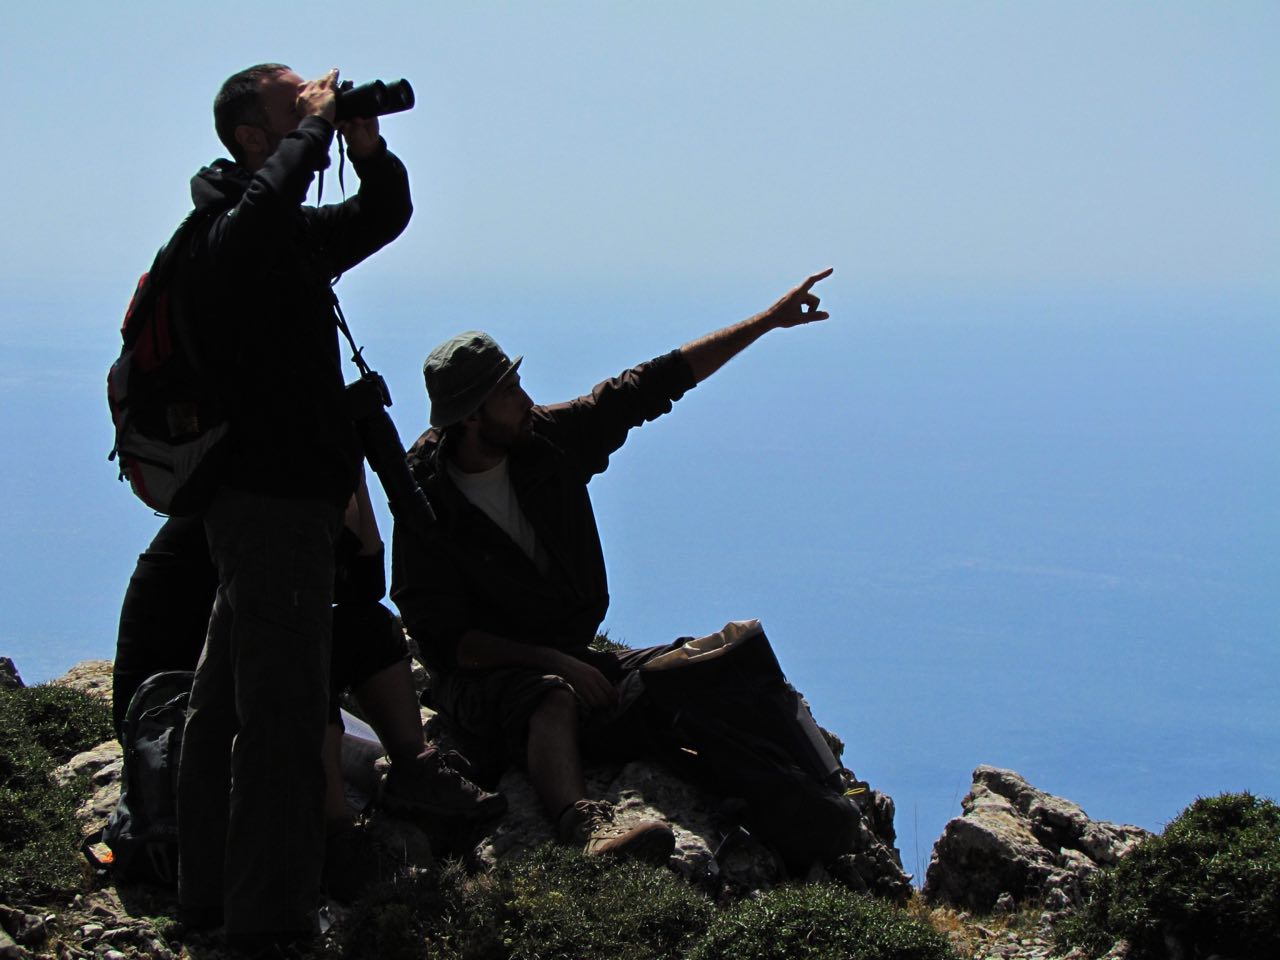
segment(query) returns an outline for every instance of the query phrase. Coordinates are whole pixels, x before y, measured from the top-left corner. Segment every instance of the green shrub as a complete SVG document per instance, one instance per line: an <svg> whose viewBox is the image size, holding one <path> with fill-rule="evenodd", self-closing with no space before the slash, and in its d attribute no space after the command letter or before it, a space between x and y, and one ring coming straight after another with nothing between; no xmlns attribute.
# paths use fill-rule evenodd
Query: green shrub
<svg viewBox="0 0 1280 960"><path fill-rule="evenodd" d="M802 960L824 958L847 960L950 960L956 956L945 938L926 923L909 917L904 911L882 901L855 894L842 887L828 885L784 886L737 904L715 917L701 942L690 952L690 960Z"/></svg>
<svg viewBox="0 0 1280 960"><path fill-rule="evenodd" d="M833 958L844 960L955 960L945 936L890 904L857 895L833 884L784 887L722 909L665 869L588 857L562 847L546 846L519 860L502 862L490 873L468 878L458 866L434 867L411 881L384 886L359 902L346 917L337 947L346 960L599 960L745 960Z"/></svg>
<svg viewBox="0 0 1280 960"><path fill-rule="evenodd" d="M80 834L74 812L89 793L87 782L75 782L62 786L51 781L51 771L74 754L111 737L109 709L100 698L64 688L41 686L0 692L0 900L40 898L79 888L85 878L84 862L79 852Z"/></svg>
<svg viewBox="0 0 1280 960"><path fill-rule="evenodd" d="M1058 928L1060 946L1078 945L1095 954L1103 953L1122 937L1130 942L1136 958L1165 956L1165 934L1179 938L1194 956L1264 957L1280 955L1280 808L1274 802L1244 793L1199 799L1167 826L1162 834L1143 843L1113 867L1094 876L1085 906Z"/></svg>
<svg viewBox="0 0 1280 960"><path fill-rule="evenodd" d="M668 870L635 863L618 863L550 846L498 873L503 895L499 919L512 960L586 960L590 958L636 960L682 956L680 947L691 931L704 929L713 909L709 901L694 889L672 877Z"/></svg>
<svg viewBox="0 0 1280 960"><path fill-rule="evenodd" d="M433 870L410 882L382 888L360 902L348 917L340 946L344 957L354 960L414 960L427 957L455 960L651 960L683 956L682 943L705 928L713 908L705 897L661 868L588 857L565 848L546 846L519 860L505 861L487 875L466 879L456 867Z"/></svg>
<svg viewBox="0 0 1280 960"><path fill-rule="evenodd" d="M110 707L102 698L68 688L49 685L39 685L5 692L3 711L5 726L16 723L25 728L30 736L51 756L56 764L61 764L75 755L114 737Z"/></svg>

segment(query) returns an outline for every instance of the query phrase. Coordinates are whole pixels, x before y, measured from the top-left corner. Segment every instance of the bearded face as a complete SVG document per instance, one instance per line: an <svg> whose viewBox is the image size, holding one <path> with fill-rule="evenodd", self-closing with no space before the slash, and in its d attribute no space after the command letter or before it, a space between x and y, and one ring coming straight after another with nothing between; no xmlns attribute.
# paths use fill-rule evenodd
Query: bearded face
<svg viewBox="0 0 1280 960"><path fill-rule="evenodd" d="M475 416L475 426L479 440L490 452L502 454L528 441L531 435L533 402L521 385L519 374L514 372L499 384L482 405Z"/></svg>

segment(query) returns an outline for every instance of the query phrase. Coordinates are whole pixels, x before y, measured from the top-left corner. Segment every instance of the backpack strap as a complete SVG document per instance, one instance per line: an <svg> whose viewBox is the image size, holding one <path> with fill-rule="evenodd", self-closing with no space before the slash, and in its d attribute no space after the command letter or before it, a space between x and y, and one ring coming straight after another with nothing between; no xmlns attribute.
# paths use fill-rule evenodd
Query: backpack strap
<svg viewBox="0 0 1280 960"><path fill-rule="evenodd" d="M124 348L133 348L141 332L141 327L130 327L129 319L148 306L149 300L157 296L159 291L168 285L176 268L179 252L185 248L187 238L197 223L203 219L202 211L192 209L186 216L170 238L157 252L150 268L140 279L132 301L126 313L126 320L121 332Z"/></svg>

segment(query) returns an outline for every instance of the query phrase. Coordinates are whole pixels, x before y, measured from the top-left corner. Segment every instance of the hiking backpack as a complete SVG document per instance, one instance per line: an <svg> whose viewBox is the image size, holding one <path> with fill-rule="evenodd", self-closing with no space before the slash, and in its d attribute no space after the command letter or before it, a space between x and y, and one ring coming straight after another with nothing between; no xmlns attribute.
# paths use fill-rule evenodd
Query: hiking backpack
<svg viewBox="0 0 1280 960"><path fill-rule="evenodd" d="M85 841L84 853L96 866L109 868L118 879L176 886L178 861L177 779L187 706L194 677L193 671L168 671L155 674L142 683L130 700L123 729L123 773L120 800L103 829ZM110 854L100 849L105 844Z"/></svg>
<svg viewBox="0 0 1280 960"><path fill-rule="evenodd" d="M127 478L135 495L158 513L180 516L200 511L214 491L227 445L228 422L212 376L202 363L184 264L190 257L188 240L197 225L208 221L203 214L192 212L156 256L150 270L141 275L120 329L124 347L107 375L108 402L115 429L115 444L108 459L118 459L121 481Z"/></svg>
<svg viewBox="0 0 1280 960"><path fill-rule="evenodd" d="M667 732L673 743L694 750L698 766L721 793L747 801L746 825L775 851L792 874L803 875L813 861L826 862L852 850L862 812L844 785L844 768L832 753L799 693L786 681L769 640L757 620L730 622L722 631L690 641L645 663L637 670L645 695L670 717Z"/></svg>

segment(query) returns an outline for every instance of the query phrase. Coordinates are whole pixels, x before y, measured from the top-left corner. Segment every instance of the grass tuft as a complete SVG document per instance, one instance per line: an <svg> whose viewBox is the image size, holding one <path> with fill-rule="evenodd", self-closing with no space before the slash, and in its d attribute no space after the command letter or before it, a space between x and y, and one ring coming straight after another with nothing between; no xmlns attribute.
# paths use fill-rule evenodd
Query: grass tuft
<svg viewBox="0 0 1280 960"><path fill-rule="evenodd" d="M591 649L603 652L612 652L616 653L631 650L630 646L624 642L612 639L609 635L609 630L604 630L597 634L593 639L589 645Z"/></svg>

